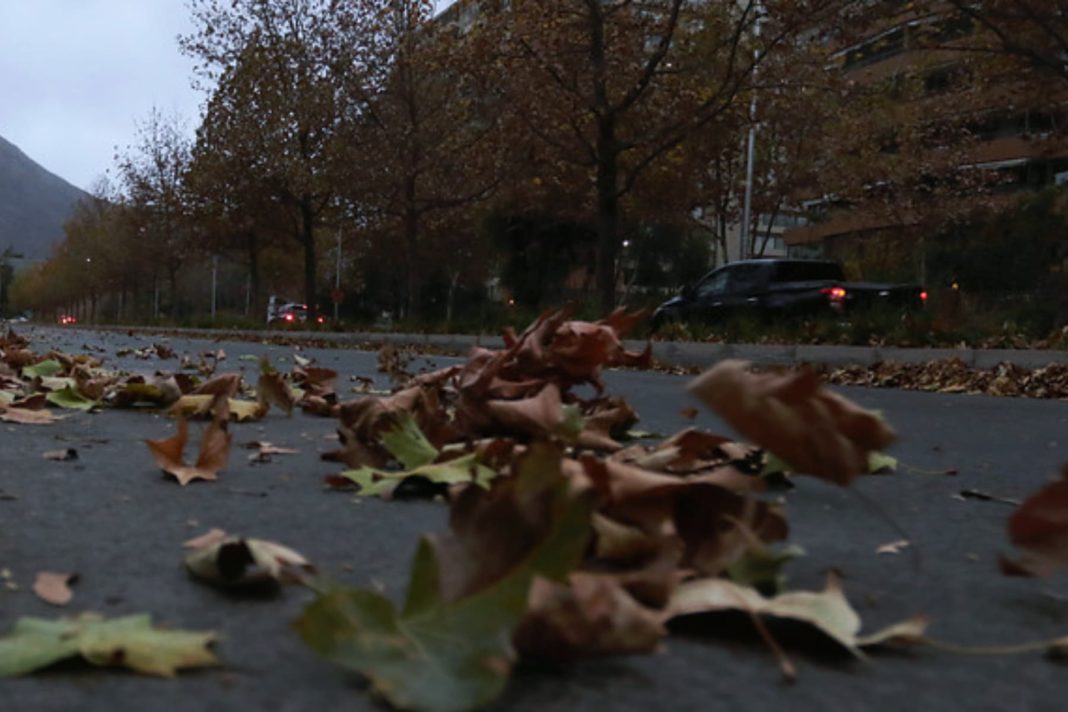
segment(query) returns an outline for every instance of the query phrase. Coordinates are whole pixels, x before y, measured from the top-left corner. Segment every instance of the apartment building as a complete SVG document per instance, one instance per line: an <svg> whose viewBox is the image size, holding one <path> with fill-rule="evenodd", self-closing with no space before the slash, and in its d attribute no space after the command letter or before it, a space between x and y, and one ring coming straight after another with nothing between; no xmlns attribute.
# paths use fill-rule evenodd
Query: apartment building
<svg viewBox="0 0 1068 712"><path fill-rule="evenodd" d="M1010 202L1012 196L1054 185L1068 185L1068 83L1051 81L1047 91L1036 95L1033 82L1025 92L1010 74L997 83L965 85L976 80L964 69L967 61L976 59L975 53L967 51L978 30L972 19L933 3L886 2L883 6L896 6L900 11L865 37L833 53L831 71L843 72L847 78L865 86L908 77L922 82L920 101L926 120L954 122L971 141L957 160L958 169L984 175L987 185L983 192L988 203ZM906 210L896 215L832 196L810 196L802 204L813 220L807 225L785 230L782 236L789 254L800 256L836 255L856 247L857 241L880 236L903 236L916 228ZM825 169L834 170L833 161Z"/></svg>

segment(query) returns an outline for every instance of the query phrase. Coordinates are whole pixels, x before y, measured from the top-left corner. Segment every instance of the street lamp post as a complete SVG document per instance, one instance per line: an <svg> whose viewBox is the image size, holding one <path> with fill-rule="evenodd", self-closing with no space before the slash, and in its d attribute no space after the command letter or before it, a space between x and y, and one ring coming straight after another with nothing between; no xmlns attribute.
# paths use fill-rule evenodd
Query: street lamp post
<svg viewBox="0 0 1068 712"><path fill-rule="evenodd" d="M333 305L333 319L336 324L339 320L339 300L337 296L340 292L341 253L342 249L341 241L342 237L342 231L339 225L337 232L335 274L335 278Z"/></svg>
<svg viewBox="0 0 1068 712"><path fill-rule="evenodd" d="M759 53L759 48L754 47L752 73L753 83L749 112L750 123L748 133L747 146L746 177L742 221L739 232L739 259L746 259L750 237L754 169L755 159L756 121L757 101L755 83ZM760 37L762 12L761 3L755 4L756 14L754 21L753 34L754 40Z"/></svg>

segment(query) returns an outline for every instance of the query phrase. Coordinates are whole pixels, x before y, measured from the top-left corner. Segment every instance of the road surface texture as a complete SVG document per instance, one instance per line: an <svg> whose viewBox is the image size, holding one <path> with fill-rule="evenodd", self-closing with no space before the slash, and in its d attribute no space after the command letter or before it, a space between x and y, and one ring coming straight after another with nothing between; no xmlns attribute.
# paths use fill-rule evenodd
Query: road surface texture
<svg viewBox="0 0 1068 712"><path fill-rule="evenodd" d="M0 589L0 627L6 632L20 615L51 617L91 610L109 616L149 611L156 622L187 629L220 631L217 651L225 665L164 680L72 663L0 684L0 710L371 710L384 708L366 694L362 679L318 658L290 628L312 593L292 586L272 598L231 596L192 580L183 568L181 542L210 528L279 541L300 551L333 577L354 585L379 585L399 600L406 586L408 566L420 533L443 529L447 511L442 503L369 501L322 487L322 477L339 469L318 456L332 448L333 421L296 413L290 418L273 409L261 422L232 424L235 448L218 481L181 487L154 467L143 440L173 435L174 422L156 413L108 410L94 414L78 413L53 426L0 425L0 568L7 568L19 590ZM1012 505L958 496L966 488L1017 500L1036 490L1068 460L1068 408L1064 402L841 388L860 405L880 410L902 436L890 452L906 465L895 475L863 477L850 491L805 478L785 496L792 540L808 553L788 567L790 588L821 588L828 567L840 569L847 594L870 630L920 612L932 617L931 637L963 644L1007 644L1068 635L1068 576L1042 581L1002 577L997 570L998 553L1008 553L1004 524ZM1068 695L1068 666L1034 653L1012 656L965 656L929 649L877 652L864 662L784 630L786 646L800 672L797 684L784 684L774 659L744 622L672 634L659 654L585 661L561 668L519 669L495 710L861 710L1061 710ZM614 370L605 376L610 392L626 397L641 416L640 429L668 434L692 424L729 435L727 427L704 408L692 422L679 411L695 403L685 393L686 377ZM159 336L36 328L25 330L37 352L55 348L76 354L98 346L109 367L143 371L177 368L178 362L115 357L116 350L160 342ZM181 355L226 350L219 372L241 368L254 383L259 365L240 356L268 354L283 371L291 367L295 347L173 338L166 342ZM299 353L340 372L338 392L343 398L350 374L373 377L378 387L389 386L373 352L305 349ZM73 601L65 610L48 606L31 592L34 575L41 570L78 572ZM263 439L301 452L251 466L239 443ZM876 555L877 547L905 536L915 545L897 555ZM45 450L77 448L79 460L59 463L41 458ZM436 366L456 359L434 358Z"/></svg>

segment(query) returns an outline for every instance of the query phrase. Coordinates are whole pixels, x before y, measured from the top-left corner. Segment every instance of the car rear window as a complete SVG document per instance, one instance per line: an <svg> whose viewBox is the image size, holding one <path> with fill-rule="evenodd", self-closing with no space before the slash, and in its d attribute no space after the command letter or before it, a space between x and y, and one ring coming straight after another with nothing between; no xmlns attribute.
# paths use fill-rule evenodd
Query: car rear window
<svg viewBox="0 0 1068 712"><path fill-rule="evenodd" d="M774 281L778 282L827 281L843 281L843 274L840 265L834 262L810 261L797 261L787 262L783 261L776 264L774 276Z"/></svg>

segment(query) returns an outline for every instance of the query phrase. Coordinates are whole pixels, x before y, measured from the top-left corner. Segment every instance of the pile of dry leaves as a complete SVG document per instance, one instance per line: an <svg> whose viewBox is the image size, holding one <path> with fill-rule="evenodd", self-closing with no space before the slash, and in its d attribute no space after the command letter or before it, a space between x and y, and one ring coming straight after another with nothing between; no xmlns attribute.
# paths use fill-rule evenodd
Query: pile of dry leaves
<svg viewBox="0 0 1068 712"><path fill-rule="evenodd" d="M827 382L839 385L853 385L955 393L983 394L999 396L1061 399L1068 398L1068 364L1051 364L1034 370L1005 362L991 369L979 369L967 366L963 361L955 358L916 363L881 362L871 366L854 366L832 369L826 373Z"/></svg>
<svg viewBox="0 0 1068 712"><path fill-rule="evenodd" d="M791 680L796 671L776 641L774 621L786 619L809 626L859 658L868 645L929 643L922 615L865 635L833 572L823 591L783 591L782 567L793 555L785 511L764 493L775 467L845 485L869 471L872 456L892 442L895 432L876 415L823 388L815 371L753 374L743 362L723 361L691 382L689 389L749 443L690 428L657 442L634 438L638 415L624 399L606 393L601 377L605 368L647 366L651 352L628 353L620 340L643 316L619 310L597 324L570 320L567 311L547 312L521 334L507 332L502 350L475 348L461 365L407 377L400 354L386 349L379 363L399 384L393 392L339 401L336 373L302 360L286 375L264 362L255 389L244 387L238 374L215 374L222 352L184 365L195 372L136 376L104 373L90 357L36 356L12 333L0 342L0 418L28 424L54 418L47 404L62 407L166 407L179 419L177 436L147 443L158 467L182 483L215 479L230 457L230 422L262 417L271 406L335 418L341 447L325 457L348 468L325 479L329 487L390 499L425 497L446 500L450 510L449 531L424 537L415 552L406 599L400 607L378 590L348 588L320 576L300 554L278 544L212 532L187 543L189 571L213 584L234 587L297 581L318 592L295 626L305 642L324 656L367 677L377 693L401 709L466 710L497 698L517 661L656 651L670 631L700 617L727 612L748 616ZM1008 574L1046 575L1068 564L1068 470L1064 478L1023 503L1010 522L1010 539L1023 554L1002 564ZM12 650L58 631L76 640L83 630L115 633L110 655L131 642L120 633L127 625L151 639L148 619L82 620L55 622L30 619L0 644L0 674L20 674L36 667ZM210 634L188 633L182 658L144 661L140 670L171 675L183 660L210 665ZM188 416L209 417L194 465L183 461ZM101 651L66 645L49 660L77 654L103 660ZM1066 640L1038 642L1039 649L1061 650ZM284 451L256 442L260 454Z"/></svg>

